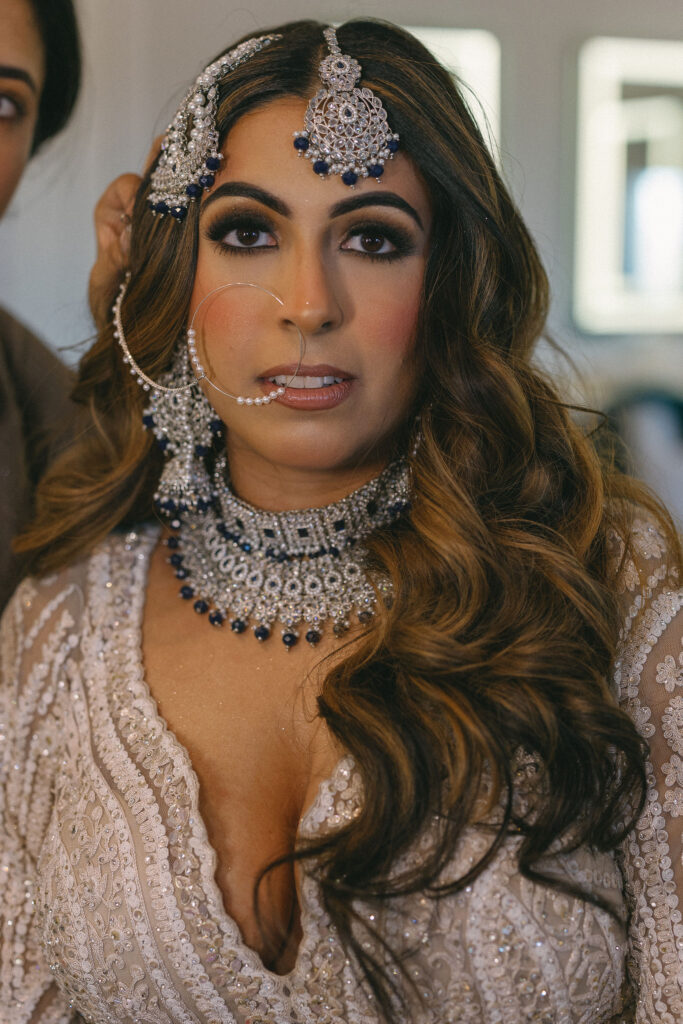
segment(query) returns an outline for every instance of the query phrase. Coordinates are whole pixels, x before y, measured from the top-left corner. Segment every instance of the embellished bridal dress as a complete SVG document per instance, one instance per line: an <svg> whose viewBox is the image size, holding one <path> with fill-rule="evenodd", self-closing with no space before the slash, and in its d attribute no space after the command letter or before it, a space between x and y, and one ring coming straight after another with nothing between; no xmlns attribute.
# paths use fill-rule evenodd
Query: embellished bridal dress
<svg viewBox="0 0 683 1024"><path fill-rule="evenodd" d="M294 968L286 975L273 974L245 943L235 922L226 914L215 878L216 858L198 809L198 783L187 753L162 720L143 677L140 638L147 569L157 530L111 536L87 561L41 581L24 581L8 608L2 627L3 682L0 691L0 1021L7 1024L290 1024L375 1024L379 1019L323 910L316 880L304 874L301 890L302 939ZM679 1024L683 1019L683 926L679 904L683 807L683 660L679 613L683 599L668 571L663 543L654 526L640 522L634 535L640 574L628 559L622 569L623 636L614 676L615 691L652 747L648 799L643 813L619 857L583 849L549 859L545 869L603 898L617 915L520 877L516 864L517 836L511 835L483 873L465 890L436 902L424 894L404 898L375 916L380 932L404 958L414 989L398 978L412 1007L403 1018L410 1024L618 1024ZM301 837L336 828L355 814L364 793L353 761L347 755L323 784L298 826ZM454 878L480 856L485 838L473 828L463 838L450 869ZM520 759L515 775L519 799L532 799L543 770L531 757ZM410 857L419 858L437 821L416 839ZM618 923L627 906L632 910L628 932Z"/></svg>

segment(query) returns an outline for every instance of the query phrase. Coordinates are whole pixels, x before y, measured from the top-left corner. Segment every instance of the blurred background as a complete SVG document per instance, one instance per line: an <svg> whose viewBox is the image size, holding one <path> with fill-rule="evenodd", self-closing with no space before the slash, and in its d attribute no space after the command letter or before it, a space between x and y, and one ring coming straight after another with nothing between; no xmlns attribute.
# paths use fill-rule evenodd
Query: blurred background
<svg viewBox="0 0 683 1024"><path fill-rule="evenodd" d="M679 0L437 0L368 0L361 4L347 0L251 0L248 6L221 0L131 0L81 0L78 4L85 60L84 87L72 125L33 162L0 228L0 301L58 350L66 361L75 363L93 330L86 305L86 281L94 253L91 210L106 184L120 172L140 170L153 136L163 131L190 82L210 58L238 37L302 16L338 23L357 16L386 18L411 29L466 84L469 103L482 125L507 182L537 242L550 276L553 298L550 332L570 357L573 366L545 345L538 355L559 379L565 396L608 412L625 441L637 472L663 496L683 523L683 17Z"/></svg>

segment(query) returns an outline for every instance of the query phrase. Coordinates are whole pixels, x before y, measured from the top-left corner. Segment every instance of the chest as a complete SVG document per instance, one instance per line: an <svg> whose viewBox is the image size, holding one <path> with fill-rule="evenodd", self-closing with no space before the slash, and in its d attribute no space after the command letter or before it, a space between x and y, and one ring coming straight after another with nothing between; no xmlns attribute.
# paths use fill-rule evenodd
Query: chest
<svg viewBox="0 0 683 1024"><path fill-rule="evenodd" d="M257 947L261 929L254 918L253 897L255 883L266 865L293 851L299 819L315 798L320 782L330 775L341 754L316 712L316 699L324 679L323 652L303 647L289 652L274 639L262 645L249 632L238 636L226 629L215 629L178 599L175 586L161 553L154 555L150 569L146 611L143 621L142 644L145 678L163 721L186 752L199 783L199 808L217 858L216 877L225 907ZM298 902L294 872L289 865L266 876L263 893L276 931L283 930L296 914Z"/></svg>

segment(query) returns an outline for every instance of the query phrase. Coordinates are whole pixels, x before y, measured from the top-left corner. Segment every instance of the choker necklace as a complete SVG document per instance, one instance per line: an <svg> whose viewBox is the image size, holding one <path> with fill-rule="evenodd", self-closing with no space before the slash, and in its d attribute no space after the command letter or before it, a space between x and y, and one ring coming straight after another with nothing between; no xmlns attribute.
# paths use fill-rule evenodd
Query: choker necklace
<svg viewBox="0 0 683 1024"><path fill-rule="evenodd" d="M189 513L170 522L175 532L165 542L170 551L169 560L182 584L179 594L215 627L228 622L235 633L244 633L250 626L257 641L269 639L274 621L282 624L282 642L288 651L298 642L301 630L308 644L314 646L321 640L326 622L331 622L335 636L342 636L350 628L352 615L363 625L371 620L376 602L375 586L385 601L390 599L391 581L366 571L364 540L376 530L395 522L410 505L409 467L403 458L389 465L379 476L334 504L319 508L279 512L260 510L237 498L225 483L227 471L225 456L217 459L214 475L214 501L202 515Z"/></svg>

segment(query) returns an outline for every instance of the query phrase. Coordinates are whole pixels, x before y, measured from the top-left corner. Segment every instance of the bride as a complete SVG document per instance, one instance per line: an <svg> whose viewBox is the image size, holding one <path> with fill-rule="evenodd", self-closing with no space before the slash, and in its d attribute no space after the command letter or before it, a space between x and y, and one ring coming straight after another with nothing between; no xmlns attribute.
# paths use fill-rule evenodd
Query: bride
<svg viewBox="0 0 683 1024"><path fill-rule="evenodd" d="M75 396L83 410L83 432L40 485L37 514L19 542L36 569L14 596L2 623L0 897L0 1003L12 1024L71 1022L463 1022L676 1021L683 1012L683 947L678 899L683 788L678 549L670 519L638 484L603 465L531 357L546 316L547 286L534 246L449 75L413 37L389 24L359 19L335 31L306 20L246 40L206 67L182 103L135 203L129 265L92 349L82 360Z"/></svg>

